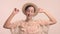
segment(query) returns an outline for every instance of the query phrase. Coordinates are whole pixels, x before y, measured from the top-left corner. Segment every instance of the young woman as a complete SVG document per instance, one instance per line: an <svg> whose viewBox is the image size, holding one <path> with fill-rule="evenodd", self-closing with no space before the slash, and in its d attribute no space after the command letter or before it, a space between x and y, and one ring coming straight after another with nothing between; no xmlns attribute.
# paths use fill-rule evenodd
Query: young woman
<svg viewBox="0 0 60 34"><path fill-rule="evenodd" d="M11 23L12 18L19 12L19 9L15 8L14 9L12 13L8 18L5 23L3 27L6 28L10 29L12 32L12 34L48 34L48 29L49 25L52 25L56 23L56 19L46 10L40 8L40 10L39 8L37 12L36 13L36 7L32 4L28 4L30 5L26 5L26 7L24 9L24 13L26 16L26 20L21 21L23 20L19 21L14 22L16 23ZM38 20L33 20L32 17L34 17L37 13L38 12L39 13L44 13L49 19L50 20L45 19L47 20L40 20L42 19Z"/></svg>

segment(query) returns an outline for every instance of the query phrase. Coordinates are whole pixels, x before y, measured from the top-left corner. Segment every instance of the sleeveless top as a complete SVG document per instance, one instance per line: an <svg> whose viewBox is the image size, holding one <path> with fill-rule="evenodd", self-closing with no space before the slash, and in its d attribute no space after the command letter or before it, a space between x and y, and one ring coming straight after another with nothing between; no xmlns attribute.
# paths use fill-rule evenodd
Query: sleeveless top
<svg viewBox="0 0 60 34"><path fill-rule="evenodd" d="M24 30L20 28L22 27L17 26L16 28L12 28L11 30L11 34L48 34L49 26L50 25L40 25L39 28L40 26L39 31L38 29L36 33L26 33L22 31ZM28 31L27 30L27 32L28 32Z"/></svg>

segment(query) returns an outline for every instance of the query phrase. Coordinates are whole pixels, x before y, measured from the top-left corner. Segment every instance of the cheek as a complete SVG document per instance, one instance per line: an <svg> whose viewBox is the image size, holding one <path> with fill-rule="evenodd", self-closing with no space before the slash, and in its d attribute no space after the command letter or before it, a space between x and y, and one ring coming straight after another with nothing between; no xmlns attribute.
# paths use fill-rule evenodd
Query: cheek
<svg viewBox="0 0 60 34"><path fill-rule="evenodd" d="M34 15L34 13L31 14Z"/></svg>
<svg viewBox="0 0 60 34"><path fill-rule="evenodd" d="M28 13L30 12L25 12L26 15L30 14Z"/></svg>
<svg viewBox="0 0 60 34"><path fill-rule="evenodd" d="M29 14L29 12L26 12L26 14Z"/></svg>

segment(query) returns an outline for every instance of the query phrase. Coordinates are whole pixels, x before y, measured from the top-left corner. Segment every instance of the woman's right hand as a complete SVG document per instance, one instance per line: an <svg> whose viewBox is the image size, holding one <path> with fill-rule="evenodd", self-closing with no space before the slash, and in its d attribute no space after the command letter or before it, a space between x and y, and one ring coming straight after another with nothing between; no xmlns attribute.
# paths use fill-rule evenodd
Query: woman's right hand
<svg viewBox="0 0 60 34"><path fill-rule="evenodd" d="M11 13L15 15L16 14L20 11L18 10L20 9L14 8L13 12Z"/></svg>

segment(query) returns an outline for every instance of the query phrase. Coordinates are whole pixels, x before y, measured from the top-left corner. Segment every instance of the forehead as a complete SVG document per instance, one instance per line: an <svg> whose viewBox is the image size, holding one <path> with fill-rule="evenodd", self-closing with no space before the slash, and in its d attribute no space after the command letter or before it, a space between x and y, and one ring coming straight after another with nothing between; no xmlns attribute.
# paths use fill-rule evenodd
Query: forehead
<svg viewBox="0 0 60 34"><path fill-rule="evenodd" d="M34 7L28 7L28 9L34 9Z"/></svg>

